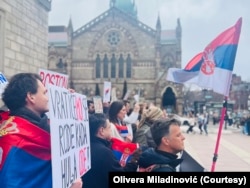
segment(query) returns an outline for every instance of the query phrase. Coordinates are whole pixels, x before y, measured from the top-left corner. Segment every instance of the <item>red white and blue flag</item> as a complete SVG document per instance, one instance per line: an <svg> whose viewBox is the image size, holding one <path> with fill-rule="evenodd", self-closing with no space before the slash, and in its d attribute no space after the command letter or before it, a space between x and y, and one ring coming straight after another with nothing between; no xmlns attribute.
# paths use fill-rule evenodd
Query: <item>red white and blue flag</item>
<svg viewBox="0 0 250 188"><path fill-rule="evenodd" d="M52 173L51 156L50 135L49 133L39 128L39 127L20 117L13 116L9 116L8 112L0 113L0 183L0 188L9 188L34 187L45 188L52 187Z"/></svg>
<svg viewBox="0 0 250 188"><path fill-rule="evenodd" d="M240 35L242 22L242 18L239 18L235 25L229 28L216 37L204 50L204 51L196 55L187 65L184 69L173 68L169 68L167 78L168 81L179 83L192 83L197 85L203 88L211 89L216 92L225 96L228 96L229 94L230 87L236 54Z"/></svg>
<svg viewBox="0 0 250 188"><path fill-rule="evenodd" d="M127 126L119 125L115 125L116 128L121 136L125 138L126 137L129 135L128 127Z"/></svg>
<svg viewBox="0 0 250 188"><path fill-rule="evenodd" d="M129 160L130 162L131 156L133 153L139 146L138 144L129 142L125 142L116 138L113 138L111 139L112 145L111 147L114 154L119 161L120 164L123 168L127 163Z"/></svg>

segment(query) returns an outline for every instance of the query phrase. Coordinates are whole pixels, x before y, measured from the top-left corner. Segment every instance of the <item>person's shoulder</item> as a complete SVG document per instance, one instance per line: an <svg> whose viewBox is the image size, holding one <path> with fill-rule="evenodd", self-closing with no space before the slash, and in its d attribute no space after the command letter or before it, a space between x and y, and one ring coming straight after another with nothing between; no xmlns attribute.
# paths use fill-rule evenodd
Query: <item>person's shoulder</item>
<svg viewBox="0 0 250 188"><path fill-rule="evenodd" d="M155 164L154 169L153 167L152 172L174 172L177 170L168 164Z"/></svg>
<svg viewBox="0 0 250 188"><path fill-rule="evenodd" d="M106 155L108 153L112 152L111 147L110 149L110 144L112 144L107 141L98 141L94 140L96 141L91 141L91 149L94 154L97 155L101 154L102 155Z"/></svg>

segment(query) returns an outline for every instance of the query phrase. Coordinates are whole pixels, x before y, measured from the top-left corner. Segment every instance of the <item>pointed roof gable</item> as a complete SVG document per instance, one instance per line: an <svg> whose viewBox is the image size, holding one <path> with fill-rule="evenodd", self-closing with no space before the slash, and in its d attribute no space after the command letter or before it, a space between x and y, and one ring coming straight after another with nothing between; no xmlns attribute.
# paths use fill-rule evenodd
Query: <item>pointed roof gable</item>
<svg viewBox="0 0 250 188"><path fill-rule="evenodd" d="M104 20L111 15L114 17L118 16L122 16L125 20L128 20L128 22L138 27L143 31L146 32L151 35L154 36L156 33L155 29L154 29L139 21L135 18L129 15L117 8L113 6L113 7L106 11L89 22L80 28L78 29L73 33L73 37L76 37L87 31L99 23L103 22L103 20Z"/></svg>

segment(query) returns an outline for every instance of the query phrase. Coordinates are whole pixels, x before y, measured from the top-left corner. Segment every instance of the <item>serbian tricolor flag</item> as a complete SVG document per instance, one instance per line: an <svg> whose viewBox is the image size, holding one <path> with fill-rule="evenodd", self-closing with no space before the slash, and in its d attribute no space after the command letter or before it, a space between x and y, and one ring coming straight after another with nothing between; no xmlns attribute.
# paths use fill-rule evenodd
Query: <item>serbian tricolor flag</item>
<svg viewBox="0 0 250 188"><path fill-rule="evenodd" d="M7 111L0 114L0 183L0 188L33 188L37 187L42 188L47 188L52 187L52 176L51 155L50 138L50 134L37 126L24 119L20 117L13 116L9 116Z"/></svg>
<svg viewBox="0 0 250 188"><path fill-rule="evenodd" d="M111 139L112 145L111 147L114 154L119 161L121 166L123 167L130 161L132 153L140 146L138 144L129 142L125 142L121 140L116 138L113 138Z"/></svg>
<svg viewBox="0 0 250 188"><path fill-rule="evenodd" d="M228 96L230 87L236 54L240 35L242 22L242 18L239 18L235 25L229 28L216 37L204 50L204 51L196 55L187 65L184 69L172 68L168 70L167 80L178 83L193 83L203 88L211 89L216 92L225 96Z"/></svg>
<svg viewBox="0 0 250 188"><path fill-rule="evenodd" d="M122 125L115 125L116 128L122 137L127 137L129 132L128 131L128 127L125 125L126 126Z"/></svg>

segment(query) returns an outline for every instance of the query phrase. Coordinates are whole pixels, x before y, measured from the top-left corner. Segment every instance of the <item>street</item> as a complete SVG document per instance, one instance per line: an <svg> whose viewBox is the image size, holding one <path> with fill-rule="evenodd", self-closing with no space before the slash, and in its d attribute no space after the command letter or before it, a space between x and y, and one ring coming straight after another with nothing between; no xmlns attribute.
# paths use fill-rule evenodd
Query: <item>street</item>
<svg viewBox="0 0 250 188"><path fill-rule="evenodd" d="M222 171L226 172L242 172L246 171L250 172L250 136L244 135L242 132L242 127L239 129L235 127L228 126L226 131L223 127L220 139L217 155L218 153L218 157L214 165L214 172ZM182 126L183 133L186 138L185 141L185 147L187 152L208 171L212 171L212 167L214 154L217 141L219 125L212 125L211 122L208 126L208 135L202 134L201 135L196 125L194 129L196 133L191 133L187 134L186 131L188 127L186 126Z"/></svg>

